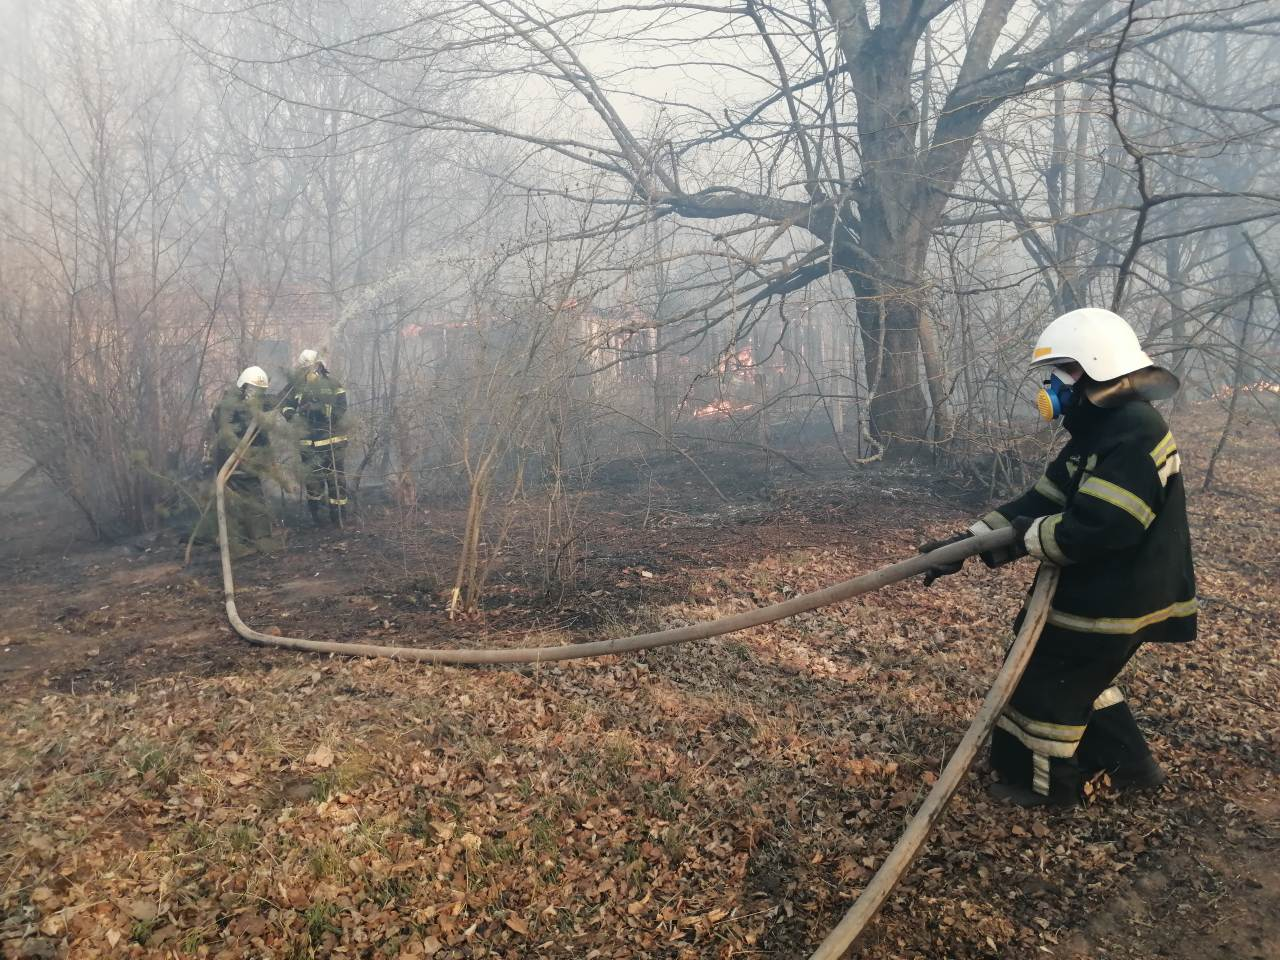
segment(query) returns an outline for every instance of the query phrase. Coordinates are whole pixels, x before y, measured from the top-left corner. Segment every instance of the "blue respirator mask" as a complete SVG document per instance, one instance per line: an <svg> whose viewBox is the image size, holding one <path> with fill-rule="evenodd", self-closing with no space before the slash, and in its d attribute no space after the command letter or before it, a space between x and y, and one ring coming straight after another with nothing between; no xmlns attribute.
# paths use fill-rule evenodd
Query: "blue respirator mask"
<svg viewBox="0 0 1280 960"><path fill-rule="evenodd" d="M1037 409L1044 420L1051 421L1063 415L1074 399L1076 390L1077 378L1063 370L1055 367L1037 395Z"/></svg>

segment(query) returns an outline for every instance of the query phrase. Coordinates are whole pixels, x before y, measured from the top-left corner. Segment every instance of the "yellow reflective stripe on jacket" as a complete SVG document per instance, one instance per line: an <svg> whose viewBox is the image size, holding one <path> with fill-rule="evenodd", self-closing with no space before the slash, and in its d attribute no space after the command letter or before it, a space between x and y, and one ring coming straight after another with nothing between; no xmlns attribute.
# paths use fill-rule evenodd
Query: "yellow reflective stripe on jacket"
<svg viewBox="0 0 1280 960"><path fill-rule="evenodd" d="M1036 483L1033 488L1038 493L1060 506L1066 505L1066 495L1046 476L1041 477Z"/></svg>
<svg viewBox="0 0 1280 960"><path fill-rule="evenodd" d="M1176 451L1176 444L1171 432L1167 432L1166 434L1151 452L1150 456L1158 468L1170 455Z"/></svg>
<svg viewBox="0 0 1280 960"><path fill-rule="evenodd" d="M348 438L345 434L340 436L334 436L326 439L312 440L301 440L300 444L305 447L325 447L339 443L347 442Z"/></svg>
<svg viewBox="0 0 1280 960"><path fill-rule="evenodd" d="M1165 487L1172 476L1180 472L1180 458L1177 447L1171 432L1169 432L1152 451L1150 455L1158 471L1158 476L1162 486Z"/></svg>
<svg viewBox="0 0 1280 960"><path fill-rule="evenodd" d="M1130 514L1146 529L1155 520L1155 514L1143 500L1129 491L1111 482L1095 476L1090 476L1080 486L1078 492L1094 497L1110 504Z"/></svg>
<svg viewBox="0 0 1280 960"><path fill-rule="evenodd" d="M1133 634L1144 628L1172 618L1190 616L1198 611L1198 599L1193 599L1172 604L1164 608L1139 617L1129 618L1090 618L1053 610L1048 615L1047 622L1054 625L1079 632L1124 635Z"/></svg>
<svg viewBox="0 0 1280 960"><path fill-rule="evenodd" d="M1074 477L1081 467L1078 456L1067 460L1066 467L1069 476ZM1095 469L1097 461L1097 454L1090 454L1086 459L1083 465L1084 472L1089 472Z"/></svg>
<svg viewBox="0 0 1280 960"><path fill-rule="evenodd" d="M1165 462L1159 467L1158 474L1162 486L1167 486L1169 479L1174 475L1180 473L1180 456L1176 451L1165 460Z"/></svg>
<svg viewBox="0 0 1280 960"><path fill-rule="evenodd" d="M1040 544L1047 559L1060 566L1066 566L1072 562L1062 551L1056 540L1056 529L1063 518L1063 514L1059 513L1045 518L1039 525L1037 532Z"/></svg>
<svg viewBox="0 0 1280 960"><path fill-rule="evenodd" d="M1063 518L1063 514L1059 513L1036 519L1028 529L1024 542L1027 552L1037 559L1051 562L1060 566L1065 566L1071 563L1056 542L1056 528Z"/></svg>

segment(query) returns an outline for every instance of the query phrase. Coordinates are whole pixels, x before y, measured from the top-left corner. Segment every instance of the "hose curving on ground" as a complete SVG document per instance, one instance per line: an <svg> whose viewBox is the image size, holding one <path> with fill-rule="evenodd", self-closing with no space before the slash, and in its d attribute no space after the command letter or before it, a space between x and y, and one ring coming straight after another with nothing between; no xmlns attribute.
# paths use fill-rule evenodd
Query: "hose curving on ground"
<svg viewBox="0 0 1280 960"><path fill-rule="evenodd" d="M938 565L957 562L974 554L1011 545L1015 533L1010 529L979 535L783 602L712 621L616 639L546 647L465 650L412 648L309 640L261 633L246 625L237 612L227 531L225 485L258 430L254 425L220 469L214 483L225 602L228 619L238 635L255 644L309 652L450 664L537 663L639 651L718 636L769 623L848 599L921 574ZM1045 562L1039 570L1021 629L980 709L931 790L883 864L843 918L811 956L809 960L836 960L845 955L869 924L924 845L1021 678L1045 624L1059 576L1058 567Z"/></svg>
<svg viewBox="0 0 1280 960"><path fill-rule="evenodd" d="M802 594L785 601L707 622L614 639L541 647L473 649L469 650L405 647L312 640L265 634L245 625L236 608L226 517L225 484L258 430L252 426L216 475L215 490L220 553L227 617L236 633L252 643L307 652L449 664L532 664L640 651L719 636L776 621L858 596L924 573L937 565L957 562L981 552L1010 545L1014 531L1007 529L979 535L807 594Z"/></svg>

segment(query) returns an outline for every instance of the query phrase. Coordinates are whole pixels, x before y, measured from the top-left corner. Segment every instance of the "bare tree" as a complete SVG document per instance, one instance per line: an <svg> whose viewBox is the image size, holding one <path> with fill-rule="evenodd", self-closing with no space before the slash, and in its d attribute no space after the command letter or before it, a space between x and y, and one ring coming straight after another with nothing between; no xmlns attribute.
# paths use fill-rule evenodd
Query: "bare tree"
<svg viewBox="0 0 1280 960"><path fill-rule="evenodd" d="M125 5L111 12L65 4L48 13L59 16L59 32L49 45L30 54L41 58L42 82L31 76L18 92L24 108L9 114L34 162L6 196L2 216L6 269L0 308L0 336L16 376L6 379L4 402L21 449L78 505L97 532L138 531L157 523L157 508L175 492L168 481L197 438L188 374L206 355L223 273L220 263L204 264L203 299L184 281L187 264L195 257L206 226L184 200L198 166L178 92L179 61L173 57L128 56L141 47L139 6Z"/></svg>
<svg viewBox="0 0 1280 960"><path fill-rule="evenodd" d="M989 118L1017 99L1106 71L1122 38L1132 50L1182 32L1271 29L1275 13L1250 3L1197 16L1148 0L1122 6L1095 0L1061 8L1024 7L1010 0L965 3L881 2L878 11L859 0L785 3L622 5L601 11L595 4L561 5L551 12L519 0L460 0L424 17L387 23L379 33L348 30L287 48L288 56L316 56L359 76L382 95L381 103L354 115L402 127L468 131L525 144L530 156L604 174L616 188L610 197L579 200L620 210L623 228L667 217L725 223L716 237L739 267L707 303L727 308L711 318L747 311L832 272L847 278L855 294L871 398L870 419L877 436L918 440L926 435L929 416L922 384L938 426L946 427L943 357L928 311L930 244L953 202L973 146ZM685 71L734 72L746 91L728 108L664 95L661 136L636 133L631 54ZM423 51L455 58L454 76L497 87L525 79L531 105L545 95L579 110L573 124L549 122L541 109L480 115L449 96L427 102L408 81L422 75ZM553 181L531 160L525 189L576 197L571 176ZM227 69L256 76L259 65L224 60ZM318 109L342 109L341 104L316 101Z"/></svg>

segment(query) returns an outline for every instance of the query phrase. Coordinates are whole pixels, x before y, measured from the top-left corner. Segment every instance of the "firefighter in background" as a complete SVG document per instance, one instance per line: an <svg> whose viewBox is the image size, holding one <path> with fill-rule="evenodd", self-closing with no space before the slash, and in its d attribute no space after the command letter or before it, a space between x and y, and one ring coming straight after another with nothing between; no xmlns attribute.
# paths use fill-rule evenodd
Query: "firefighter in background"
<svg viewBox="0 0 1280 960"><path fill-rule="evenodd" d="M299 416L302 433L299 443L308 506L313 522L321 523L321 507L327 505L329 518L336 525L341 525L343 512L348 503L345 470L345 449L349 439L342 430L348 402L345 387L330 373L315 349L304 349L299 356L296 369L280 410L288 421Z"/></svg>
<svg viewBox="0 0 1280 960"><path fill-rule="evenodd" d="M226 481L229 547L234 555L269 551L276 547L271 516L267 508L262 478L270 472L272 465L269 436L266 430L260 429L240 462ZM255 419L270 408L272 401L268 395L269 377L261 367L251 365L240 374L234 387L229 386L211 413L213 436L210 467L215 471L219 470L238 445ZM216 541L216 531L202 531L202 538ZM206 520L217 523L211 512Z"/></svg>
<svg viewBox="0 0 1280 960"><path fill-rule="evenodd" d="M1018 535L1011 549L981 556L990 567L1027 555L1061 566L1061 575L1046 625L1026 671L992 737L991 760L1002 781L991 788L993 796L1024 806L1076 803L1091 781L1104 771L1117 789L1159 786L1165 779L1114 680L1143 642L1190 642L1197 631L1197 603L1184 489L1177 443L1151 401L1170 398L1180 386L1172 373L1154 365L1125 320L1107 310L1085 308L1062 315L1046 328L1033 349L1032 368L1049 370L1036 402L1046 421L1061 417L1070 440L1031 489L977 521L965 533L921 547L926 550L976 534L1013 526ZM926 582L961 569L955 564L932 571Z"/></svg>

